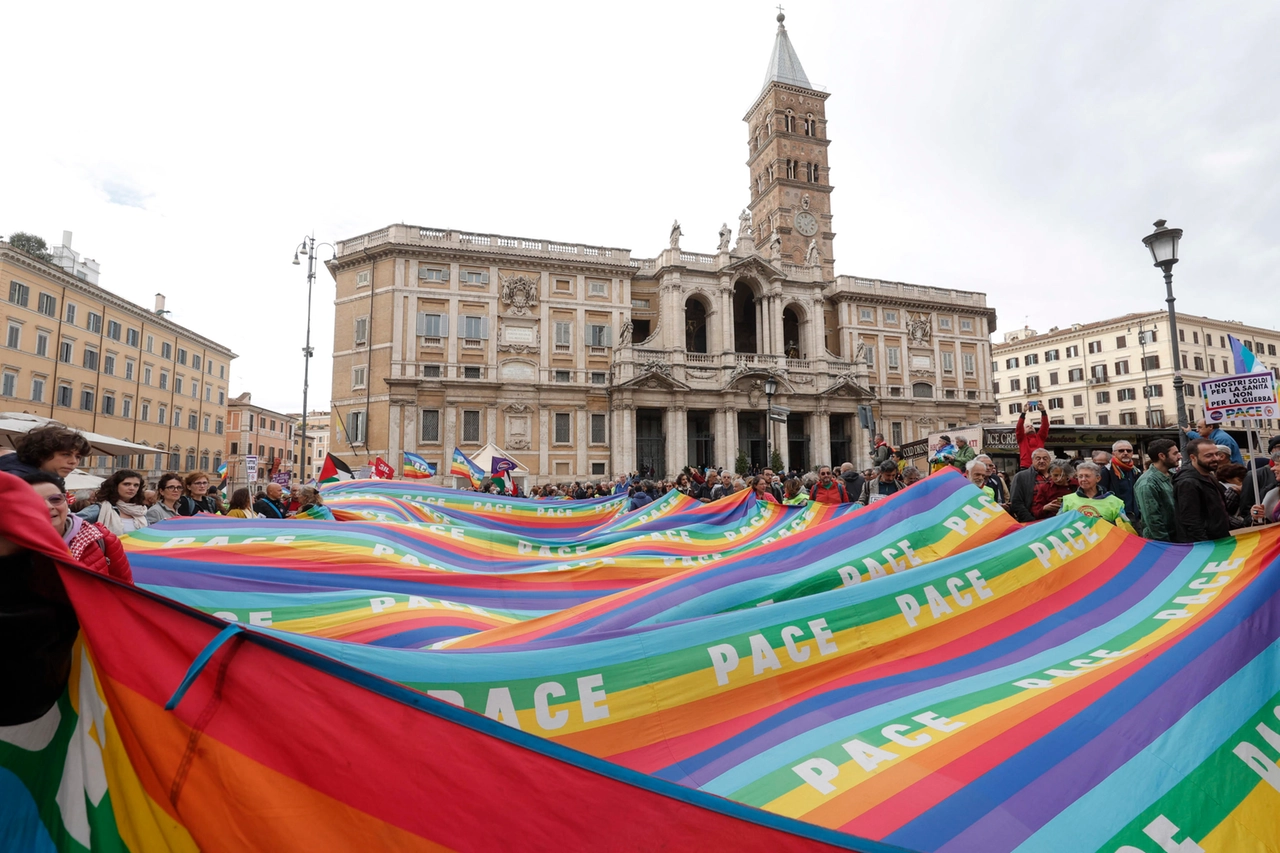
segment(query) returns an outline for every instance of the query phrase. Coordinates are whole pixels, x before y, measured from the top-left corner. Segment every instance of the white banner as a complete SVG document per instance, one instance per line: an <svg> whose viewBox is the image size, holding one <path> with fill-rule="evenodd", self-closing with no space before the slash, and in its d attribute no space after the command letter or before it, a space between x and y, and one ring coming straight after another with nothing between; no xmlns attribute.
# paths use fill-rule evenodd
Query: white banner
<svg viewBox="0 0 1280 853"><path fill-rule="evenodd" d="M254 482L257 480L258 458L256 455L250 455L245 457L246 472L248 482Z"/></svg>
<svg viewBox="0 0 1280 853"><path fill-rule="evenodd" d="M1256 418L1276 418L1280 408L1277 404L1274 377L1270 372L1259 372L1204 380L1200 382L1206 420L1210 423L1217 423L1226 420Z"/></svg>

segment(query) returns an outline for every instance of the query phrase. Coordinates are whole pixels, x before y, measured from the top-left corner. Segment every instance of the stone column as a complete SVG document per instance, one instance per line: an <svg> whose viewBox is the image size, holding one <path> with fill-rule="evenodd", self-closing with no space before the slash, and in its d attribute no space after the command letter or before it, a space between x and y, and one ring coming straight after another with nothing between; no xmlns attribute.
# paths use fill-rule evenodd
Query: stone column
<svg viewBox="0 0 1280 853"><path fill-rule="evenodd" d="M687 425L684 421L684 411L673 406L666 409L664 413L665 455L666 476L672 480L686 463L680 451L680 437L682 429L687 429Z"/></svg>
<svg viewBox="0 0 1280 853"><path fill-rule="evenodd" d="M821 465L834 465L838 462L830 458L830 415L825 407L820 407L811 417L811 441L810 446L814 448L812 455L814 464Z"/></svg>
<svg viewBox="0 0 1280 853"><path fill-rule="evenodd" d="M486 433L482 438L482 442L497 444L497 411L496 407L491 406L486 409Z"/></svg>
<svg viewBox="0 0 1280 853"><path fill-rule="evenodd" d="M767 317L768 313L765 307L767 296L762 296L754 300L754 308L756 316L756 339L757 353L767 353L769 348L768 344L769 338Z"/></svg>
<svg viewBox="0 0 1280 853"><path fill-rule="evenodd" d="M733 352L735 348L733 305L733 292L731 279L721 278L721 313L722 335L721 339L724 352Z"/></svg>
<svg viewBox="0 0 1280 853"><path fill-rule="evenodd" d="M772 301L773 313L774 352L780 356L785 356L785 336L783 318L783 306L784 300L782 294L775 294Z"/></svg>
<svg viewBox="0 0 1280 853"><path fill-rule="evenodd" d="M774 439L774 443L773 447L778 451L782 459L782 466L784 470L790 467L789 457L788 424L784 422L775 423L771 421L767 421L777 428L773 431Z"/></svg>
<svg viewBox="0 0 1280 853"><path fill-rule="evenodd" d="M548 478L551 472L549 456L550 444L549 424L550 412L540 401L538 409L538 437L539 469L537 474L544 478Z"/></svg>
<svg viewBox="0 0 1280 853"><path fill-rule="evenodd" d="M714 437L715 449L712 461L712 465L723 465L723 459L728 449L726 426L726 409L718 408L712 412L712 433Z"/></svg>
<svg viewBox="0 0 1280 853"><path fill-rule="evenodd" d="M738 410L730 406L722 410L725 427L726 441L723 452L726 460L725 467L731 471L735 468L739 446L738 427Z"/></svg>
<svg viewBox="0 0 1280 853"><path fill-rule="evenodd" d="M590 466L588 460L588 453L590 437L589 426L589 416L585 405L578 405L576 412L577 425L575 437L577 446L576 464L578 470L575 479L582 479L590 476Z"/></svg>
<svg viewBox="0 0 1280 853"><path fill-rule="evenodd" d="M398 464L398 459L401 447L402 425L401 404L389 404L388 411L387 440L386 447L389 458L385 460L394 466Z"/></svg>
<svg viewBox="0 0 1280 853"><path fill-rule="evenodd" d="M457 446L457 410L446 402L441 406L442 430L442 437L443 441L442 450L443 457L442 462L446 471L451 463L453 449ZM449 477L449 482L453 482L453 478Z"/></svg>
<svg viewBox="0 0 1280 853"><path fill-rule="evenodd" d="M636 440L635 407L629 402L625 402L621 410L621 416L622 428L621 439L622 445L621 449L622 469L628 473L635 470L637 465L636 454Z"/></svg>
<svg viewBox="0 0 1280 853"><path fill-rule="evenodd" d="M417 419L418 407L415 403L403 406L403 442L400 449L415 452L418 444ZM390 459L386 461L394 467L400 468L400 459ZM396 450L392 450L393 455Z"/></svg>

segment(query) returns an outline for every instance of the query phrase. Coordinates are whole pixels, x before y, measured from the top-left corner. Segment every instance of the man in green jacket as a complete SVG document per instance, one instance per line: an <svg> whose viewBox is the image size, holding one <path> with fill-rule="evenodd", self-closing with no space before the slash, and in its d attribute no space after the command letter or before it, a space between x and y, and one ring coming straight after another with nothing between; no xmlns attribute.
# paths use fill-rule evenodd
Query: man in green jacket
<svg viewBox="0 0 1280 853"><path fill-rule="evenodd" d="M977 454L976 450L970 445L965 437L961 436L957 436L956 441L956 450L950 463L962 472L966 471L967 463L976 458Z"/></svg>
<svg viewBox="0 0 1280 853"><path fill-rule="evenodd" d="M1172 542L1175 526L1175 505L1172 472L1178 468L1181 460L1180 452L1175 442L1168 439L1157 439L1147 447L1152 461L1148 468L1137 480L1134 490L1139 515L1143 520L1145 538L1157 541Z"/></svg>

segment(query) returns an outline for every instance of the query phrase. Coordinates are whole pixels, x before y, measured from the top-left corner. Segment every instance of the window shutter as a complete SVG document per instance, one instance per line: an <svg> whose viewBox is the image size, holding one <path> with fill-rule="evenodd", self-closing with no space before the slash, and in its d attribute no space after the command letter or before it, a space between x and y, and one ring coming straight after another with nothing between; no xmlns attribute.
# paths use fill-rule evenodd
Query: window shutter
<svg viewBox="0 0 1280 853"><path fill-rule="evenodd" d="M485 272L481 274L481 283L488 284L490 281L489 272Z"/></svg>
<svg viewBox="0 0 1280 853"><path fill-rule="evenodd" d="M427 314L420 312L417 315L417 319L416 334L419 336L427 336Z"/></svg>
<svg viewBox="0 0 1280 853"><path fill-rule="evenodd" d="M482 340L487 340L489 336L489 318L483 315L480 319L480 336ZM488 277L485 273L485 281L487 282Z"/></svg>
<svg viewBox="0 0 1280 853"><path fill-rule="evenodd" d="M607 347L613 346L612 326L605 326L603 329L603 345Z"/></svg>
<svg viewBox="0 0 1280 853"><path fill-rule="evenodd" d="M446 314L441 314L441 337L448 337L449 333L449 316Z"/></svg>
<svg viewBox="0 0 1280 853"><path fill-rule="evenodd" d="M440 280L445 282L450 281L450 269L446 269L442 271L441 279Z"/></svg>

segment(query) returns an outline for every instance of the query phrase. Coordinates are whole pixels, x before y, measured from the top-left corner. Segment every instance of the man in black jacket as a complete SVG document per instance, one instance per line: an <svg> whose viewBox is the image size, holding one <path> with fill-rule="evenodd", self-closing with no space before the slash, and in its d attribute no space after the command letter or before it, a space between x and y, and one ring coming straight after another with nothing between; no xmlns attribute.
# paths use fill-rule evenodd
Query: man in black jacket
<svg viewBox="0 0 1280 853"><path fill-rule="evenodd" d="M254 503L253 510L261 516L270 519L284 519L287 515L287 505L282 501L283 489L281 485L275 482L268 484L264 497Z"/></svg>
<svg viewBox="0 0 1280 853"><path fill-rule="evenodd" d="M865 480L862 474L857 471L851 462L846 462L842 464L839 475L845 487L845 491L850 500L855 500L861 493Z"/></svg>
<svg viewBox="0 0 1280 853"><path fill-rule="evenodd" d="M1221 486L1213 474L1219 464L1220 456L1214 441L1202 438L1188 442L1185 448L1188 464L1179 469L1173 480L1175 503L1175 542L1190 543L1220 539L1229 536L1231 530L1246 526L1248 522L1228 515ZM1263 511L1262 505L1254 505L1250 516L1259 520Z"/></svg>
<svg viewBox="0 0 1280 853"><path fill-rule="evenodd" d="M1031 455L1031 467L1018 472L1013 478L1010 488L1011 492L1009 509L1017 520L1023 522L1031 522L1035 520L1032 514L1032 505L1036 486L1049 481L1048 470L1053 455L1043 448L1038 448Z"/></svg>

